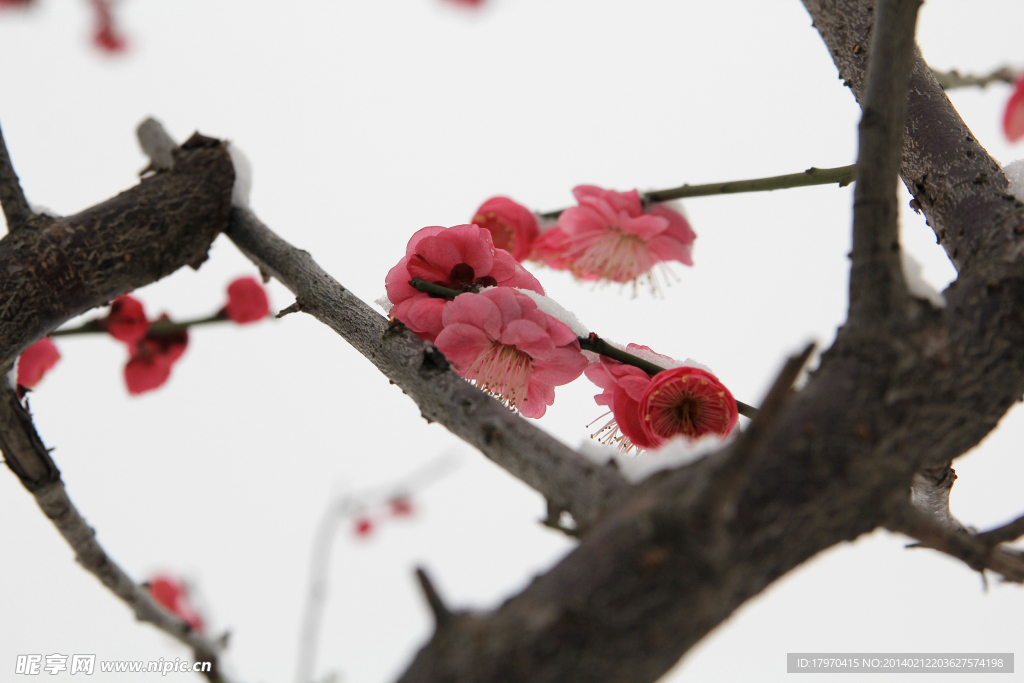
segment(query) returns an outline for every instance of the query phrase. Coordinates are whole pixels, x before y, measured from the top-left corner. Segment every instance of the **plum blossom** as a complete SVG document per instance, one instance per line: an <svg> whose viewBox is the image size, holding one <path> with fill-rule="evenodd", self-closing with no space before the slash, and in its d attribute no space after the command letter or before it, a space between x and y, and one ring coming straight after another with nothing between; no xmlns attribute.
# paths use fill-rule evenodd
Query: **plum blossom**
<svg viewBox="0 0 1024 683"><path fill-rule="evenodd" d="M197 610L191 604L188 593L188 588L185 583L167 575L157 575L148 582L150 594L154 601L185 622L193 629L198 632L202 632L205 627L204 620Z"/></svg>
<svg viewBox="0 0 1024 683"><path fill-rule="evenodd" d="M186 329L167 332L155 332L151 331L132 348L131 355L124 369L125 381L130 394L137 395L160 387L167 381L174 363L182 356L188 345L188 333ZM170 320L164 314L157 322L166 322Z"/></svg>
<svg viewBox="0 0 1024 683"><path fill-rule="evenodd" d="M1023 73L1017 82L1011 95L1007 103L1003 118L1003 127L1005 135L1011 142L1015 142L1024 137L1024 75Z"/></svg>
<svg viewBox="0 0 1024 683"><path fill-rule="evenodd" d="M678 435L693 439L710 433L724 438L734 428L738 420L737 404L729 390L713 375L699 368L680 367L663 371L654 376L640 400L639 411L643 432L646 438L657 446Z"/></svg>
<svg viewBox="0 0 1024 683"><path fill-rule="evenodd" d="M579 377L587 365L576 336L565 324L538 310L536 303L529 297L509 287L497 287L478 294L469 293L460 295L445 307L442 314L443 329L437 336L436 345L454 365L459 374L527 417L540 418L554 401L554 387L568 383Z"/></svg>
<svg viewBox="0 0 1024 683"><path fill-rule="evenodd" d="M119 32L115 24L113 13L110 4L110 0L90 0L95 14L96 26L93 36L93 42L99 48L109 53L115 53L124 51L127 44L125 37Z"/></svg>
<svg viewBox="0 0 1024 683"><path fill-rule="evenodd" d="M240 277L231 282L227 288L228 300L223 310L223 314L235 323L244 324L260 321L269 314L269 301L263 285L254 277Z"/></svg>
<svg viewBox="0 0 1024 683"><path fill-rule="evenodd" d="M498 196L485 201L477 210L472 222L490 232L495 246L510 252L519 263L528 258L532 250L532 246L539 233L537 218L525 207L506 197Z"/></svg>
<svg viewBox="0 0 1024 683"><path fill-rule="evenodd" d="M27 389L35 387L47 372L53 368L61 356L56 346L49 337L44 337L26 349L18 359L16 384Z"/></svg>
<svg viewBox="0 0 1024 683"><path fill-rule="evenodd" d="M492 286L504 286L528 289L543 294L543 289L535 277L528 273L505 249L495 248L489 231L478 226L466 224L447 228L436 226L426 227L416 232L409 241L405 256L386 276L387 298L394 306L389 313L425 340L434 341L442 328L441 316L448 299L434 297L413 287L408 283L414 277L458 291L471 291L476 288Z"/></svg>
<svg viewBox="0 0 1024 683"><path fill-rule="evenodd" d="M608 407L613 417L592 436L607 445L616 445L624 451L658 448L672 438L678 436L695 439L707 434L724 437L735 427L738 417L735 399L712 373L688 360L683 365L644 346L629 344L626 351L667 368L652 377L640 369L603 356L585 370L587 377L603 391L595 397L596 404Z"/></svg>
<svg viewBox="0 0 1024 683"><path fill-rule="evenodd" d="M134 344L146 336L150 323L145 313L143 303L128 294L115 299L111 304L110 312L101 322L111 336L120 341L130 344Z"/></svg>
<svg viewBox="0 0 1024 683"><path fill-rule="evenodd" d="M532 258L557 269L568 269L581 279L637 284L646 280L656 292L658 285L653 270L655 266L673 260L692 266L691 251L696 235L683 215L665 205L655 204L645 211L637 191L619 192L588 185L574 187L573 193L580 205L563 211L557 225L541 234L535 243ZM662 264L663 275L669 273Z"/></svg>

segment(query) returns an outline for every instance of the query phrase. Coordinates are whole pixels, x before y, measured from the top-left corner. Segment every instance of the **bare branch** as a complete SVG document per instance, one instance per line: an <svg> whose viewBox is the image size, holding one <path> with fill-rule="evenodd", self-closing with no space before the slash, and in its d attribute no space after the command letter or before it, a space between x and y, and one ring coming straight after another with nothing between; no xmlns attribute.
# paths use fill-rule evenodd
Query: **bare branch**
<svg viewBox="0 0 1024 683"><path fill-rule="evenodd" d="M1024 515L1009 523L986 532L980 533L976 535L979 540L989 545L994 545L1002 543L1007 543L1015 541L1024 535Z"/></svg>
<svg viewBox="0 0 1024 683"><path fill-rule="evenodd" d="M752 422L740 436L735 445L724 459L720 474L708 487L706 497L709 513L716 515L723 512L730 517L735 513L735 503L738 496L743 490L751 474L750 464L757 450L761 446L780 415L785 404L791 393L792 386L814 349L812 342L799 354L789 358L779 373Z"/></svg>
<svg viewBox="0 0 1024 683"><path fill-rule="evenodd" d="M423 592L426 600L434 616L436 629L441 630L451 623L455 616L447 607L444 603L425 570L421 567L416 567L416 577Z"/></svg>
<svg viewBox="0 0 1024 683"><path fill-rule="evenodd" d="M234 179L233 164L222 142L196 134L175 151L176 161L173 169L142 180L139 185L76 215L57 219L41 215L33 219L37 229L16 231L0 239L0 267L5 275L0 280L0 364L12 362L23 350L67 320L116 297L168 275L184 265L199 266L207 257L208 248L217 233L226 227Z"/></svg>
<svg viewBox="0 0 1024 683"><path fill-rule="evenodd" d="M855 194L852 261L849 291L851 323L878 324L892 316L904 314L908 296L899 256L898 211L895 187L899 169L906 112L906 93L914 55L914 29L921 0L880 0L875 7L875 30L872 36L862 114Z"/></svg>
<svg viewBox="0 0 1024 683"><path fill-rule="evenodd" d="M949 465L944 467L932 468L926 468L915 474L912 486L912 503L921 510L931 515L943 526L961 531L966 531L965 527L952 516L949 507L949 500L951 489L957 477L955 471Z"/></svg>
<svg viewBox="0 0 1024 683"><path fill-rule="evenodd" d="M424 342L400 325L389 325L386 319L339 284L313 261L309 254L288 244L265 226L249 211L235 206L227 234L244 254L294 292L302 312L311 314L342 336L416 402L426 420L439 422L561 508L569 511L584 530L599 519L609 498L629 487L619 472L599 465L570 449L452 372L445 357L430 343Z"/></svg>
<svg viewBox="0 0 1024 683"><path fill-rule="evenodd" d="M18 177L13 167L3 136L2 130L0 130L0 204L5 215L8 226L9 232L13 232L26 226L34 214L29 205L23 191Z"/></svg>
<svg viewBox="0 0 1024 683"><path fill-rule="evenodd" d="M0 392L0 446L6 463L36 500L41 510L54 525L74 551L78 562L130 608L138 620L151 624L193 650L197 661L211 661L213 673L217 671L216 655L221 646L192 629L187 623L168 612L154 601L148 590L137 584L113 561L96 540L96 533L86 522L69 499L58 470L34 428L30 415L21 405L14 391L4 383Z"/></svg>
<svg viewBox="0 0 1024 683"><path fill-rule="evenodd" d="M934 76L943 90L970 87L977 87L986 88L990 83L1000 82L1014 85L1019 77L1018 72L1009 66L1003 66L981 76L970 74L963 75L956 69L946 72L933 69Z"/></svg>
<svg viewBox="0 0 1024 683"><path fill-rule="evenodd" d="M885 526L890 530L918 539L922 546L938 550L961 560L976 571L991 570L1001 575L1008 581L1024 583L1024 557L1010 552L969 533L949 528L930 515L920 510L907 501L895 506Z"/></svg>
<svg viewBox="0 0 1024 683"><path fill-rule="evenodd" d="M141 148L150 160L150 166L144 172L151 170L169 170L173 164L173 150L178 146L166 131L160 122L152 118L147 118L137 127L136 134Z"/></svg>

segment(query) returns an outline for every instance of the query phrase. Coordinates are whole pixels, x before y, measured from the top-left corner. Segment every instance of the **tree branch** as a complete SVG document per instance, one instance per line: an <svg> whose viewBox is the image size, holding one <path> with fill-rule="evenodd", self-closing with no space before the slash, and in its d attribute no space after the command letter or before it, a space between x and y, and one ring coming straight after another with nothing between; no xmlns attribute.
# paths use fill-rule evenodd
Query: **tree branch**
<svg viewBox="0 0 1024 683"><path fill-rule="evenodd" d="M952 487L957 477L955 471L947 465L945 467L925 468L914 475L912 486L912 503L919 509L935 518L941 525L961 531L966 531L965 527L952 515L949 506L949 499Z"/></svg>
<svg viewBox="0 0 1024 683"><path fill-rule="evenodd" d="M168 612L155 602L147 590L134 582L107 554L97 541L95 532L86 522L69 499L59 471L35 430L30 415L22 406L13 390L4 382L0 388L0 446L7 466L34 497L40 508L72 548L79 564L93 575L132 610L138 620L151 624L193 650L196 661L209 661L213 664L208 680L219 681L217 658L220 646L191 628L187 623Z"/></svg>
<svg viewBox="0 0 1024 683"><path fill-rule="evenodd" d="M969 87L979 87L984 88L995 82L1000 82L1012 85L1018 80L1019 74L1012 68L1008 66L1003 66L999 68L981 76L970 74L963 75L956 69L946 72L933 70L934 75L941 88L947 91L953 89Z"/></svg>
<svg viewBox="0 0 1024 683"><path fill-rule="evenodd" d="M216 234L226 226L234 179L233 165L223 143L197 134L175 151L175 168L142 180L139 185L76 215L58 219L40 215L35 218L36 230L18 230L0 239L0 267L6 276L0 279L0 364L11 363L22 351L72 317L168 275L184 265L199 266L207 257L207 251Z"/></svg>
<svg viewBox="0 0 1024 683"><path fill-rule="evenodd" d="M2 130L0 130L0 204L5 215L9 232L13 232L26 226L34 215L23 192L19 179L13 167L3 136Z"/></svg>
<svg viewBox="0 0 1024 683"><path fill-rule="evenodd" d="M861 121L859 127L859 149L855 193L852 262L849 290L849 322L856 324L879 324L905 313L909 295L904 281L899 252L898 212L895 185L899 168L906 109L906 92L914 54L914 29L921 0L878 1L875 16L877 29L872 37Z"/></svg>
<svg viewBox="0 0 1024 683"><path fill-rule="evenodd" d="M1024 557L1001 548L987 539L951 528L905 501L894 508L885 526L891 531L898 532L919 540L922 546L938 550L961 560L976 571L991 570L1003 576L1005 580L1024 584Z"/></svg>
<svg viewBox="0 0 1024 683"><path fill-rule="evenodd" d="M308 253L295 248L270 231L248 209L233 208L227 234L247 257L295 293L299 306L342 336L417 403L425 419L438 422L561 508L570 512L581 529L589 528L600 518L609 499L629 486L617 471L597 464L570 449L452 372L445 357L430 343L424 342L400 325L389 325L386 319L339 284L313 261Z"/></svg>
<svg viewBox="0 0 1024 683"><path fill-rule="evenodd" d="M1024 535L1024 515L1009 523L986 532L980 533L976 535L979 540L989 545L1012 542L1017 540Z"/></svg>
<svg viewBox="0 0 1024 683"><path fill-rule="evenodd" d="M694 197L768 191L816 185L836 184L840 187L844 187L855 181L856 165L823 169L812 167L800 173L752 179L693 185L685 184L678 187L641 193L641 199L645 204L651 202L662 202ZM557 219L565 209L559 209L539 214L542 218Z"/></svg>

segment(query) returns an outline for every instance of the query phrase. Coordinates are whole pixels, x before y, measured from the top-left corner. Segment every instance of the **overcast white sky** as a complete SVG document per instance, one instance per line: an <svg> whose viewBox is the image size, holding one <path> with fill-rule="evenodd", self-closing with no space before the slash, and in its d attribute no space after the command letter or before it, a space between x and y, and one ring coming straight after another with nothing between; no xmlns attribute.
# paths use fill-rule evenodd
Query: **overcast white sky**
<svg viewBox="0 0 1024 683"><path fill-rule="evenodd" d="M252 206L265 222L368 302L383 294L383 278L417 228L466 222L483 199L505 193L540 211L565 205L575 184L648 189L852 164L858 111L799 1L673 2L666 0L491 0L477 13L434 0L307 2L220 0L124 0L117 9L132 50L112 59L89 47L90 18L85 0L40 0L33 12L0 14L0 122L30 202L71 214L132 186L145 162L134 141L134 127L154 115L180 140L197 130L237 142L254 164ZM427 566L450 604L475 610L494 607L573 548L571 541L540 525L542 499L436 425L425 425L414 405L336 335L305 315L249 326L199 329L164 390L130 399L121 382L124 347L107 338L61 340L62 362L31 397L37 425L62 471L71 496L114 558L139 581L162 569L190 578L215 629L233 633L225 664L236 681L291 682L313 533L333 496L394 480L442 453L458 458L457 471L416 497L416 518L387 525L367 543L342 532L335 547L318 670L361 682L392 681L427 636L431 623L411 574L415 564ZM600 333L708 364L741 400L757 404L785 355L812 339L827 344L844 316L852 190L820 187L765 194L695 199L685 205L698 236L694 268L675 267L680 280L660 299L577 283L560 273L535 269L549 293ZM749 603L684 659L664 681L783 680L787 652L1013 652L1024 636L1022 589L981 583L966 567L935 553L903 550L904 539L879 533L823 554ZM187 657L184 648L144 625L74 562L72 553L13 476L0 472L0 673L11 681L17 654L90 653L103 660ZM933 66L977 71L1024 62L1019 46L1024 4L1017 2L930 0L922 11L918 38ZM1020 515L1022 413L1016 407L977 450L958 462L953 511L966 523L986 527ZM222 237L199 272L184 270L138 293L150 312L196 317L219 309L227 281L255 269ZM976 136L1004 163L1024 155L1002 139L999 122L1009 86L952 94ZM557 391L557 402L539 424L572 446L587 438L586 424L601 413L583 379ZM905 215L904 244L940 289L955 274L921 218ZM274 307L293 301L280 285L270 284ZM123 680L168 680L125 673Z"/></svg>

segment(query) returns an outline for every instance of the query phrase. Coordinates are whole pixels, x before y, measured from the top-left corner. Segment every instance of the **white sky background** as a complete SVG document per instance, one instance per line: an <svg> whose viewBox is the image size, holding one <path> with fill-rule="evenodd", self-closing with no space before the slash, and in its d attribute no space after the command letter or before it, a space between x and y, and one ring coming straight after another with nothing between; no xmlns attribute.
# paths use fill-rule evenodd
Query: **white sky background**
<svg viewBox="0 0 1024 683"><path fill-rule="evenodd" d="M0 122L29 200L71 214L132 186L145 162L134 140L134 126L152 114L180 141L195 131L236 141L254 164L253 208L264 221L366 301L373 301L416 228L464 223L485 198L504 193L539 211L568 205L574 184L649 189L845 165L855 161L857 108L799 2L671 2L667 0L492 0L478 13L431 0L309 2L125 0L117 10L132 51L110 59L88 45L91 20L84 1L43 0L33 12L0 14ZM412 567L424 564L452 606L483 609L496 606L571 549L572 542L539 524L543 500L437 425L426 425L412 402L330 330L303 314L274 322L197 329L165 389L130 399L121 380L125 349L108 337L59 340L63 360L31 396L37 427L61 468L71 496L112 556L139 581L164 568L192 580L216 631L232 630L226 665L236 681L291 682L313 532L333 495L389 482L445 452L457 455L459 470L416 497L417 517L387 525L367 543L343 531L336 544L318 670L358 681L392 681L428 635L431 621L413 581ZM710 365L739 399L758 404L784 357L812 338L826 345L845 316L852 189L820 188L691 200L685 205L697 234L694 269L684 268L662 299L577 284L563 274L534 269L550 294L602 334ZM1013 652L1023 638L1021 588L994 584L986 594L970 569L933 552L903 550L904 539L881 532L823 554L750 602L682 661L664 681L784 680L786 652ZM16 654L92 653L105 660L188 657L186 650L154 629L136 624L128 610L74 562L72 553L13 476L0 472L0 671L13 672ZM918 40L933 66L981 72L1007 62L1020 66L1024 3L932 0L922 10ZM976 452L958 461L953 512L968 524L987 527L1020 515L1022 412L1015 408ZM256 270L221 237L200 271L184 270L138 293L152 315L203 316L220 308L228 280ZM952 99L981 142L1003 163L1024 155L1003 140L998 122L1010 87L996 84L985 91L956 91ZM562 389L540 426L574 446L600 411L583 379ZM905 215L904 243L941 289L954 273L920 216ZM293 300L277 282L271 284L272 305L281 309ZM124 680L170 680L135 673Z"/></svg>

